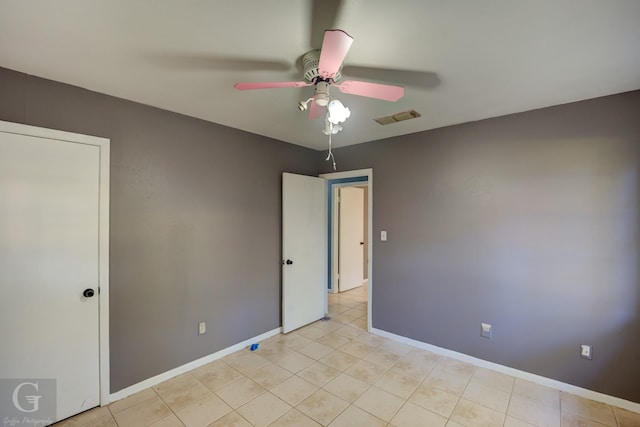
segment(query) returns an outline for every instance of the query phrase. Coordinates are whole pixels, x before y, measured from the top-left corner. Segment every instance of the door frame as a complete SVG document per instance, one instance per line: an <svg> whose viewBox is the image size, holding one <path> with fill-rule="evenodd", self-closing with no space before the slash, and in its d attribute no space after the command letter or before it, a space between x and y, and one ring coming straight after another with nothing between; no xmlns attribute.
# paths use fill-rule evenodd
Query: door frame
<svg viewBox="0 0 640 427"><path fill-rule="evenodd" d="M98 356L99 360L99 385L100 407L110 403L110 375L109 342L109 235L110 143L110 139L15 123L0 120L0 132L15 134L96 146L99 148L99 197L98 240L99 244L98 251L98 278L99 342Z"/></svg>
<svg viewBox="0 0 640 427"><path fill-rule="evenodd" d="M371 333L372 325L372 290L374 282L372 273L373 259L373 202L373 168L363 169L322 174L319 176L329 181L332 180L348 178L366 178L366 181L354 181L342 186L368 186L368 228L366 237L368 242L368 286L367 309L367 331ZM328 196L331 202L332 208L335 204L333 202L334 194L333 185L328 185ZM330 228L327 234L331 233L331 229L334 218L333 211L329 212L330 217L328 223ZM331 256L327 254L329 261L331 261Z"/></svg>

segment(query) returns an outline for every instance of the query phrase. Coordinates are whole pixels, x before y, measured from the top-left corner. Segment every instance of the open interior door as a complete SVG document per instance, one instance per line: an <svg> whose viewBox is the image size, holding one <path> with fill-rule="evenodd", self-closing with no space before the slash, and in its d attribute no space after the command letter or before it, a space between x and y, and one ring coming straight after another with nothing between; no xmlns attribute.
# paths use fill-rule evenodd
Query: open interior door
<svg viewBox="0 0 640 427"><path fill-rule="evenodd" d="M321 178L283 173L283 210L282 313L282 321L283 333L287 333L320 319L325 316L327 300L327 187L326 180Z"/></svg>
<svg viewBox="0 0 640 427"><path fill-rule="evenodd" d="M356 187L344 187L339 190L339 284L338 289L340 293L363 285L364 255L364 189Z"/></svg>

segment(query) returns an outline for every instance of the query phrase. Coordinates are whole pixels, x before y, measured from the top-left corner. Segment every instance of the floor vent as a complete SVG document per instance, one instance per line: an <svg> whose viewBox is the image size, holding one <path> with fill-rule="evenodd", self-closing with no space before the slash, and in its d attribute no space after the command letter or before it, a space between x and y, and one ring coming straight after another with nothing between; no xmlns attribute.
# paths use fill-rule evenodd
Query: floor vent
<svg viewBox="0 0 640 427"><path fill-rule="evenodd" d="M419 113L414 110L409 111L397 113L393 115L375 119L373 119L377 122L382 125L387 125L398 122L416 118L421 117Z"/></svg>

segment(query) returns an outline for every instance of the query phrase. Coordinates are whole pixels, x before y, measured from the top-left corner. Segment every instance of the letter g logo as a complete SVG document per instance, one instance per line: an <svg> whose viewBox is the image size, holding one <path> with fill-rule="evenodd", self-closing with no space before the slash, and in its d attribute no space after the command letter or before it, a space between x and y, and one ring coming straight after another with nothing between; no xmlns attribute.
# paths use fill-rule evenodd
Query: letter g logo
<svg viewBox="0 0 640 427"><path fill-rule="evenodd" d="M28 385L33 387L37 393L38 389L38 383L24 382L17 386L14 390L12 398L14 406L19 410L26 413L30 413L38 411L39 407L39 401L42 396L38 395L24 396L27 402L32 405L32 409L26 409L22 407L19 401L19 394L22 388Z"/></svg>

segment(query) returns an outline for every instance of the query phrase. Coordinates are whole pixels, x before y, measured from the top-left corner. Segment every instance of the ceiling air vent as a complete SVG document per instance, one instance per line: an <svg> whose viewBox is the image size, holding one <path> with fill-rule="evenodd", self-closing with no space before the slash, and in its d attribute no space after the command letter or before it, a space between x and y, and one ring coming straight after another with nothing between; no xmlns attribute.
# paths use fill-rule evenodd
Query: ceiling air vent
<svg viewBox="0 0 640 427"><path fill-rule="evenodd" d="M416 118L421 117L419 113L414 110L409 111L397 113L393 115L375 119L373 119L377 122L382 125L387 125L398 122Z"/></svg>

